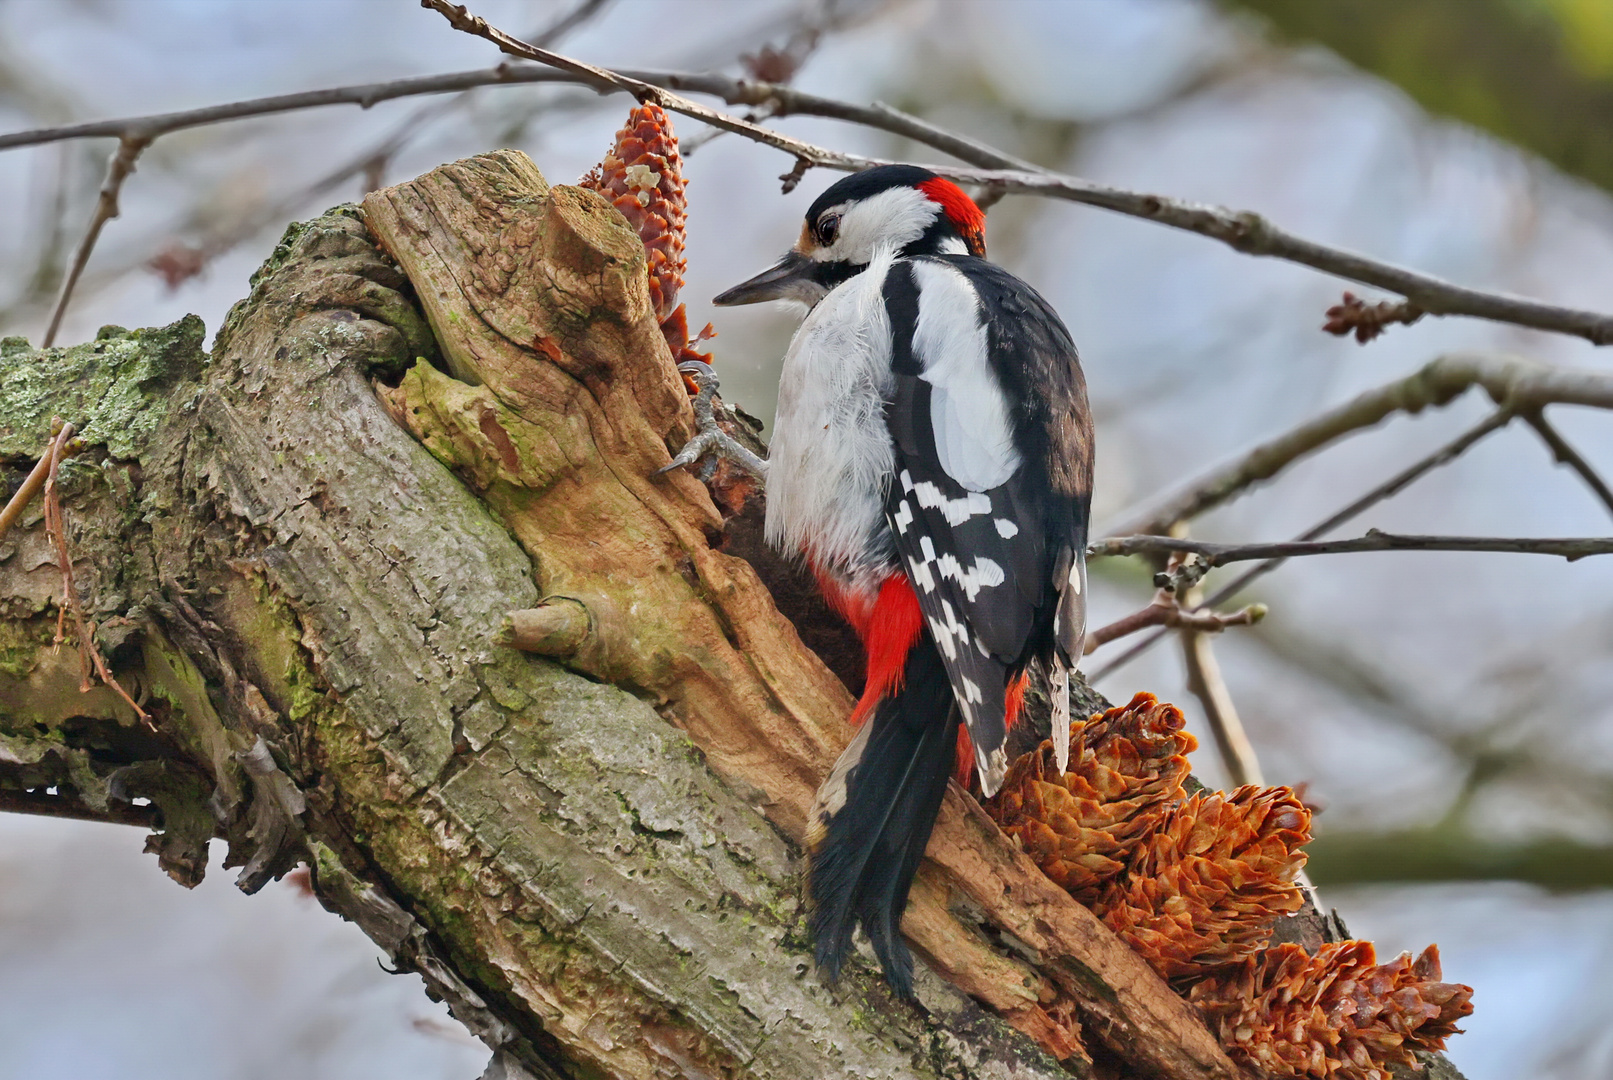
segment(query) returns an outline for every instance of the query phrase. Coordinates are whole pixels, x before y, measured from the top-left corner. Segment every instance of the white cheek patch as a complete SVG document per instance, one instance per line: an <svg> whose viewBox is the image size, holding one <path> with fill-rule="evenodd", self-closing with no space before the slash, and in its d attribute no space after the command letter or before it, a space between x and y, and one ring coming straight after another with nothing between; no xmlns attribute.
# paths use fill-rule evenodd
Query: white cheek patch
<svg viewBox="0 0 1613 1080"><path fill-rule="evenodd" d="M880 250L898 251L920 238L941 212L940 205L915 188L899 185L859 201L841 204L826 211L841 214L841 219L834 243L814 250L810 255L814 260L862 265L870 262Z"/></svg>

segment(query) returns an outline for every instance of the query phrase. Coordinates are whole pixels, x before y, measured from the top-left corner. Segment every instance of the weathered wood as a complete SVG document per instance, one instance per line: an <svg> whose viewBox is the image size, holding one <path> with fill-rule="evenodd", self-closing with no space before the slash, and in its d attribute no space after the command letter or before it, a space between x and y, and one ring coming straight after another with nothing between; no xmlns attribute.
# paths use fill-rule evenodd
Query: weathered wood
<svg viewBox="0 0 1613 1080"><path fill-rule="evenodd" d="M104 812L136 795L152 799L164 818L158 854L176 877L199 877L208 835L224 835L250 889L307 857L323 901L357 922L514 1065L540 1076L1088 1076L1070 1016L1086 1021L1086 1039L1141 1073L1178 1078L1237 1075L1193 1013L1085 909L1047 883L960 791L951 793L903 929L944 979L920 977L921 1009L893 1002L867 969L852 973L837 995L819 985L802 932L794 851L815 786L846 739L850 696L777 611L750 564L715 549L723 522L691 477L652 475L689 431L689 408L647 304L638 242L603 201L579 189L549 188L523 156L504 152L456 164L370 198L365 213L404 271L384 261L350 209L290 230L206 357L195 321L37 354L12 339L0 347L0 460L26 461L44 445L52 413L77 422L91 448L64 475L76 573L108 659L157 720L153 735L110 690L79 694L76 657L50 649L57 576L37 518L26 515L0 548L0 786ZM497 643L507 617L562 597L587 609L587 633L563 649L568 667ZM1066 1058L1063 1068L1020 1031Z"/></svg>
<svg viewBox="0 0 1613 1080"><path fill-rule="evenodd" d="M320 897L362 926L502 1055L537 1076L1061 1076L1064 1070L1023 1037L938 981L925 987L933 1012L894 1007L871 980L837 1000L814 978L795 909L797 874L791 850L747 799L713 778L695 748L642 697L492 643L504 614L540 604L531 560L478 500L385 413L369 372L398 370L431 346L399 275L380 258L351 212L295 228L227 323L211 361L200 350L200 325L109 337L97 345L37 354L9 342L0 379L0 454L19 461L42 445L52 411L77 416L94 447L67 480L71 537L88 608L104 621L128 619L102 646L157 719L160 734L143 733L115 694L77 691L77 657L50 649L55 580L37 518L26 517L0 556L0 785L103 810L121 797L167 797L149 777L123 776L128 760L185 766L195 783L163 804L165 840L225 835L253 885L311 851ZM185 344L173 379L154 382L152 368L172 338Z"/></svg>
<svg viewBox="0 0 1613 1080"><path fill-rule="evenodd" d="M764 793L763 811L792 839L799 841L813 792L847 738L848 694L779 614L750 566L711 548L719 520L703 489L684 473L658 479L653 473L689 435L688 405L640 285L643 273L638 241L593 192L546 185L522 155L504 152L458 162L365 199L369 226L414 283L457 377L417 364L388 398L396 415L476 489L534 557L543 591L573 597L620 617L636 604L650 617L627 616L631 647L605 650L605 665L574 656L570 662L600 678L635 687L661 704L728 783ZM1071 998L1118 1053L1166 1076L1232 1076L1236 1070L1187 1007L1088 911L1049 883L982 816L972 820L959 809L969 798L954 790L931 843L934 885L916 890L903 932L954 982L1049 1042L1043 1004ZM939 910L954 894L969 897L999 930L1016 926L1044 954L1041 973L988 949L983 934ZM1015 901L1034 896L1035 912Z"/></svg>

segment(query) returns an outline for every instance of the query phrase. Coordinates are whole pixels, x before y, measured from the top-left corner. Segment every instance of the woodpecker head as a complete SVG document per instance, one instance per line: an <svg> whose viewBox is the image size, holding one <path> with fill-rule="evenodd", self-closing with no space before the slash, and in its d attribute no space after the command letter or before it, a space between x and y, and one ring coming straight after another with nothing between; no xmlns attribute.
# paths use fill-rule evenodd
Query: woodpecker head
<svg viewBox="0 0 1613 1080"><path fill-rule="evenodd" d="M957 185L921 167L889 164L853 174L832 185L809 207L799 242L775 266L713 298L717 305L738 305L776 299L794 300L812 306L833 288L864 270L878 253L985 255L984 214Z"/></svg>

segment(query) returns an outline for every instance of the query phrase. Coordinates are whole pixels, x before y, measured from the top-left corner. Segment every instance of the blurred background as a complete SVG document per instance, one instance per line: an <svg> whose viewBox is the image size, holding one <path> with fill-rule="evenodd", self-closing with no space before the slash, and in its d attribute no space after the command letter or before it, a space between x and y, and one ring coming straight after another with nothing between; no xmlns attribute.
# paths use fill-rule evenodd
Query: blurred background
<svg viewBox="0 0 1613 1080"><path fill-rule="evenodd" d="M1111 184L1259 211L1294 232L1475 286L1606 311L1613 302L1613 3L1587 0L616 0L598 6L557 47L603 65L784 74L801 88L857 102L883 100L1047 166ZM1471 1079L1604 1080L1613 1073L1613 562L1496 555L1374 554L1295 561L1248 594L1271 607L1265 623L1216 638L1215 651L1269 782L1302 785L1321 812L1314 874L1355 935L1376 940L1383 955L1439 942L1448 979L1474 985L1476 1012L1449 1054ZM0 1078L475 1077L488 1056L407 978L383 972L374 947L287 882L242 898L219 869L190 894L166 881L129 829L0 816ZM1427 320L1363 346L1317 329L1348 284L1296 266L1240 256L1214 242L1072 204L1009 197L990 212L991 253L1050 297L1080 342L1099 425L1099 531L1221 460L1452 349L1480 349L1605 370L1613 356L1581 341L1471 320ZM527 151L552 181L570 182L600 159L629 105L572 86L510 88L295 113L177 132L147 150L90 262L57 342L84 341L102 324L159 325L195 311L214 332L287 223L456 158L507 145ZM181 109L263 95L493 65L497 53L406 0L0 0L0 130ZM815 170L791 196L778 193L785 156L678 119L690 182L689 322L715 321L724 396L767 418L792 312L711 309L705 298L765 266L796 238L803 209L835 177ZM1508 535L1609 535L1608 511L1517 422L1347 528ZM0 153L0 333L41 338L64 267L89 218L113 142L92 139ZM1485 416L1487 403L1473 398L1357 435L1193 526L1206 539L1265 540L1294 536ZM1096 682L1116 702L1143 688L1182 705L1204 745L1194 764L1207 783L1224 783L1172 638ZM785 118L777 126L817 143L878 156L943 161L934 151L831 121ZM1111 559L1094 564L1095 626L1136 608L1152 595L1146 572ZM1591 462L1613 470L1613 416L1559 407L1551 419ZM578 1L476 0L474 11L526 37L561 19ZM1500 881L1485 860L1500 847L1518 857ZM1100 672L1127 646L1117 643L1088 660Z"/></svg>

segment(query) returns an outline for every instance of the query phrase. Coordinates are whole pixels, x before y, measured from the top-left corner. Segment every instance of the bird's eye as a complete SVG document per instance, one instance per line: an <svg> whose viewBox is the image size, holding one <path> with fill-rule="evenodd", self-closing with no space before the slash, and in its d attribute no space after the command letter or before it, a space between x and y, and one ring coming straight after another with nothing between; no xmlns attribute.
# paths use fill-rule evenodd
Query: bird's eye
<svg viewBox="0 0 1613 1080"><path fill-rule="evenodd" d="M824 246L829 246L833 244L837 236L841 218L839 214L829 213L820 218L817 225L817 237L820 244Z"/></svg>

